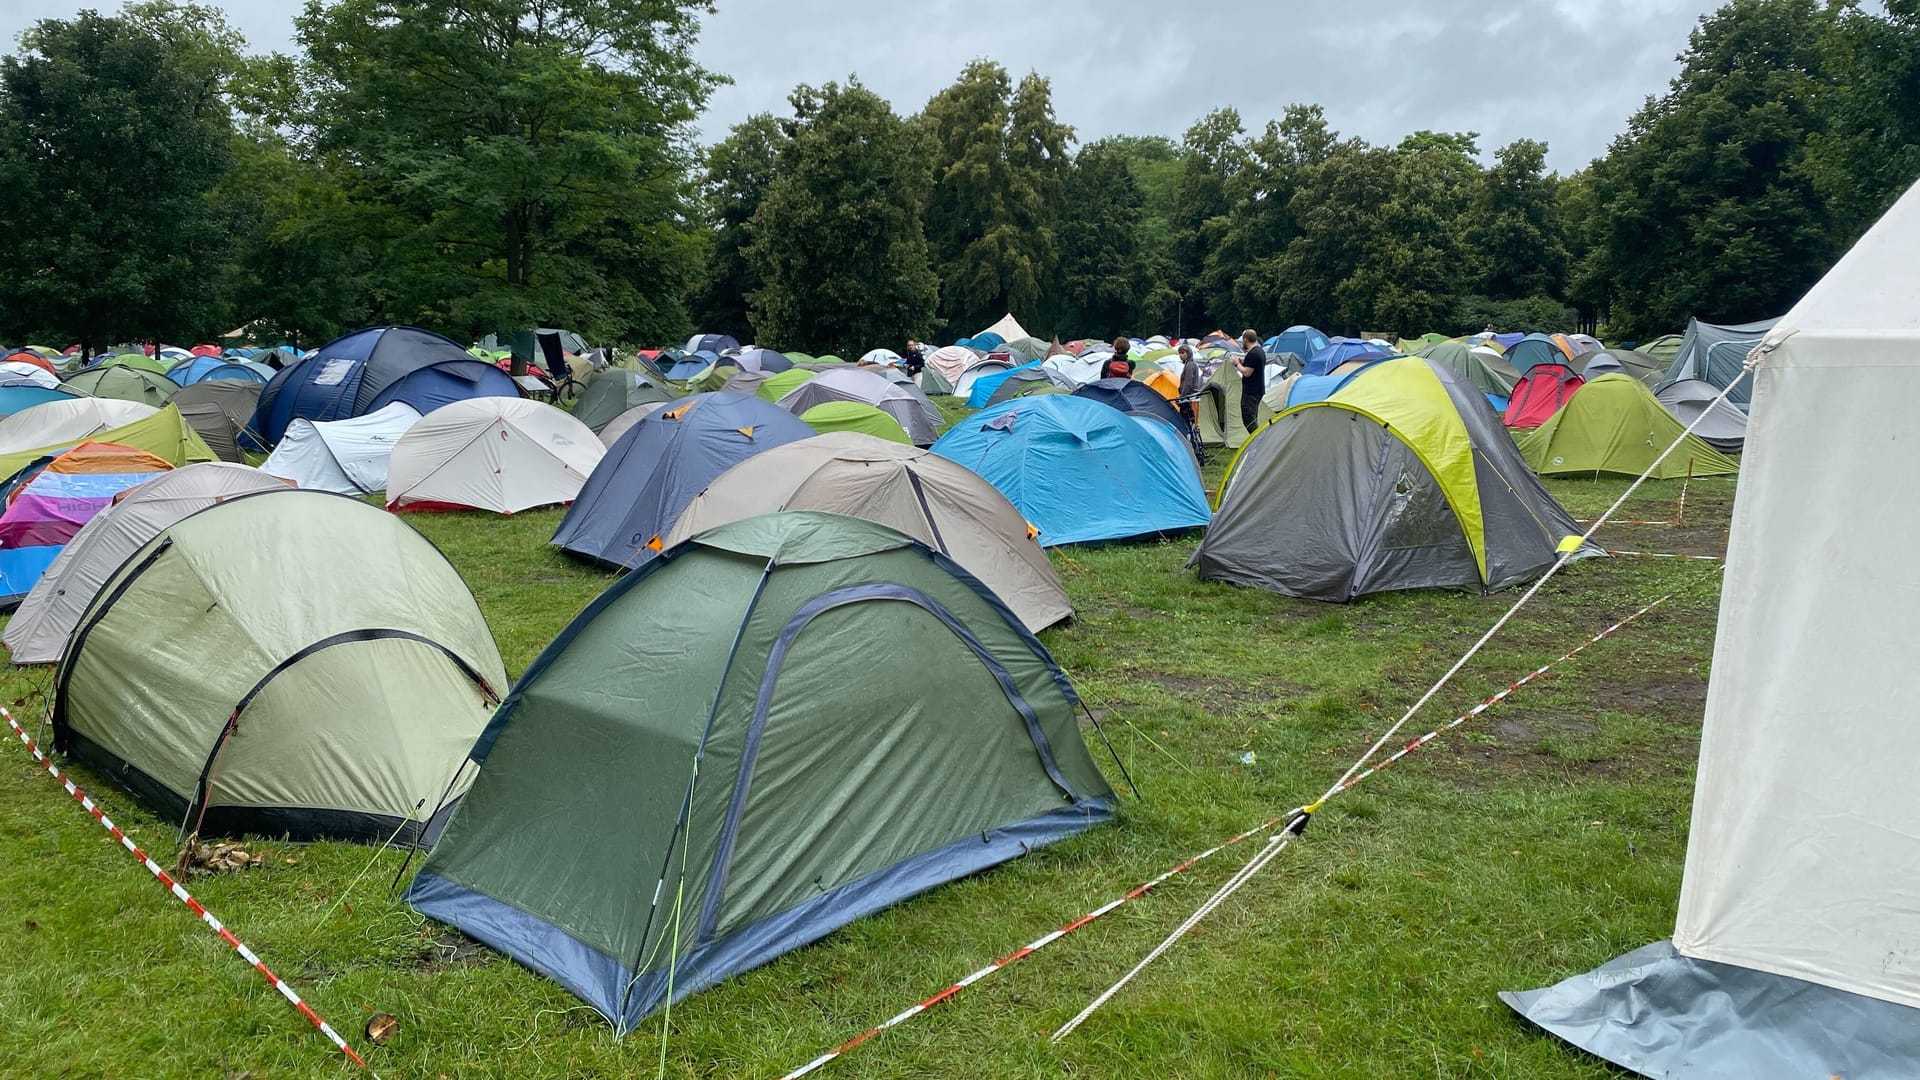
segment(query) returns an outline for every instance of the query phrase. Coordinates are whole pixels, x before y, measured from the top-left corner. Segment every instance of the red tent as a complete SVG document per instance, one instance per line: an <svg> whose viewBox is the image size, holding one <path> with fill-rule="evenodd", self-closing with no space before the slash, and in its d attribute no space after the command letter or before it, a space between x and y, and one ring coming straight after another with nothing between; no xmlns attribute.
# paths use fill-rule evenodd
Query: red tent
<svg viewBox="0 0 1920 1080"><path fill-rule="evenodd" d="M1556 412L1583 384L1583 379L1567 366L1556 364L1539 364L1532 367L1513 390L1502 422L1509 428L1535 428L1541 425Z"/></svg>

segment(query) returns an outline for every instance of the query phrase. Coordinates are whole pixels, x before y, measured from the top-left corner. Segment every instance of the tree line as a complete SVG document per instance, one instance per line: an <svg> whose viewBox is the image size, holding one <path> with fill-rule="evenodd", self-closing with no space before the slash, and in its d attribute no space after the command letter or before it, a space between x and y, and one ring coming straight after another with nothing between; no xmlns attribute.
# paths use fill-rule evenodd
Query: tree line
<svg viewBox="0 0 1920 1080"><path fill-rule="evenodd" d="M795 88L783 113L752 116L712 147L696 147L691 127L722 78L694 59L701 0L311 0L296 22L296 54L251 56L216 7L144 0L119 12L39 22L0 63L0 280L0 341L209 340L235 327L310 344L359 325L412 322L463 338L536 325L566 325L597 340L661 344L697 328L819 353L971 334L1012 310L1035 332L1071 337L1312 323L1334 333L1599 328L1623 338L1678 330L1689 316L1730 323L1781 314L1920 171L1920 1L1734 0L1698 22L1667 91L1648 99L1601 158L1565 177L1547 171L1545 143L1523 138L1482 156L1478 133L1418 131L1389 146L1339 134L1318 105L1298 104L1261 123L1224 108L1200 118L1179 138L1116 135L1082 144L1054 110L1048 78L977 59L915 114L904 115L856 80Z"/></svg>

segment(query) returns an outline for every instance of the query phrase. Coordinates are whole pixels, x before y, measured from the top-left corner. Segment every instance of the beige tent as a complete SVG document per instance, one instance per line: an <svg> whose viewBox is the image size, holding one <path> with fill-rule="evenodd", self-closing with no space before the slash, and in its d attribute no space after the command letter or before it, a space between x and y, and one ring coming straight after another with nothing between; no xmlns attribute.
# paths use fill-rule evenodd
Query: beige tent
<svg viewBox="0 0 1920 1080"><path fill-rule="evenodd" d="M998 334L1003 341L1010 342L1023 340L1032 337L1021 325L1012 314L1009 313L975 337L990 333Z"/></svg>
<svg viewBox="0 0 1920 1080"><path fill-rule="evenodd" d="M68 638L104 582L138 549L160 532L197 511L244 494L290 486L287 482L245 465L223 462L205 462L187 465L123 492L114 503L88 521L60 552L8 622L0 638L11 651L15 665L57 662Z"/></svg>
<svg viewBox="0 0 1920 1080"><path fill-rule="evenodd" d="M725 472L688 506L662 543L667 548L717 525L787 509L824 511L873 520L914 538L948 556L997 595L1030 630L1036 631L1071 616L1073 610L1048 558L1019 511L991 485L961 465L926 451L857 433L839 432L807 438L769 450Z"/></svg>
<svg viewBox="0 0 1920 1080"><path fill-rule="evenodd" d="M653 413L667 406L671 402L648 402L625 411L604 427L598 435L604 447L610 448L628 430Z"/></svg>

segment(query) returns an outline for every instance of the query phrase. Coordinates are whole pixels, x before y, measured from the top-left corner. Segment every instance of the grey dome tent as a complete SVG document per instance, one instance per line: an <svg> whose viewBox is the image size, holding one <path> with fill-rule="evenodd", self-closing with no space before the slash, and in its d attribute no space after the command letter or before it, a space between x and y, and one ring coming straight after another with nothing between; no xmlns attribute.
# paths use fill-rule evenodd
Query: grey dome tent
<svg viewBox="0 0 1920 1080"><path fill-rule="evenodd" d="M753 396L718 392L684 397L635 424L610 447L557 528L551 542L573 556L613 568L627 568L652 558L665 534L691 499L721 473L761 451L814 435L814 430L792 413Z"/></svg>
<svg viewBox="0 0 1920 1080"><path fill-rule="evenodd" d="M1652 387L1664 381L1667 368L1658 358L1632 350L1615 348L1582 354L1571 365L1582 378L1589 381L1609 372L1622 372Z"/></svg>
<svg viewBox="0 0 1920 1080"><path fill-rule="evenodd" d="M1168 400L1157 391L1142 382L1123 378L1105 378L1089 383L1072 391L1073 396L1101 403L1130 415L1148 417L1169 425L1184 438L1190 431L1189 425Z"/></svg>
<svg viewBox="0 0 1920 1080"><path fill-rule="evenodd" d="M847 402L871 406L893 417L915 446L930 446L937 438L937 428L941 420L940 413L917 387L893 383L877 373L854 366L838 366L822 372L783 395L776 403L797 416L818 405L836 402Z"/></svg>
<svg viewBox="0 0 1920 1080"><path fill-rule="evenodd" d="M241 444L258 442L248 435L248 427L265 384L259 381L232 379L213 379L202 381L174 392L169 401L178 407L189 425L194 428L223 461L242 462Z"/></svg>
<svg viewBox="0 0 1920 1080"><path fill-rule="evenodd" d="M625 432L648 416L667 407L672 402L649 402L626 410L603 428L598 434L603 446L612 447Z"/></svg>
<svg viewBox="0 0 1920 1080"><path fill-rule="evenodd" d="M1229 466L1214 521L1192 561L1202 577L1311 599L1344 602L1369 593L1430 587L1496 589L1534 578L1554 562L1562 544L1582 532L1529 470L1480 391L1445 366L1422 357L1374 363L1325 400L1289 408L1251 438Z"/></svg>
<svg viewBox="0 0 1920 1080"><path fill-rule="evenodd" d="M54 746L127 788L171 821L184 821L202 833L429 843L438 823L427 816L471 778L464 759L506 680L498 651L471 593L438 549L395 516L353 498L289 488L246 495L206 508L168 527L131 556L103 585L64 650L51 709Z"/></svg>
<svg viewBox="0 0 1920 1080"><path fill-rule="evenodd" d="M1690 318L1687 329L1662 385L1689 379L1697 379L1708 383L1718 390L1726 388L1741 372L1749 352L1760 343L1779 320L1775 318L1742 324L1717 325ZM1750 403L1753 381L1748 378L1735 387L1728 400L1743 409Z"/></svg>
<svg viewBox="0 0 1920 1080"><path fill-rule="evenodd" d="M678 395L664 388L649 375L628 368L607 368L595 373L589 380L572 411L572 416L597 434L622 413L627 410L646 403L671 401Z"/></svg>
<svg viewBox="0 0 1920 1080"><path fill-rule="evenodd" d="M1657 400L1685 427L1700 423L1692 429L1695 436L1725 454L1738 454L1744 449L1749 420L1748 414L1719 397L1720 389L1701 380L1689 379L1665 385L1656 395Z"/></svg>
<svg viewBox="0 0 1920 1080"><path fill-rule="evenodd" d="M884 526L838 515L805 512L759 516L703 532L614 583L566 628L523 675L471 751L481 774L406 896L411 905L555 979L625 1032L668 1000L698 992L915 895L1090 828L1112 817L1116 799L1089 754L1076 724L1077 695L1046 650L993 595L948 559ZM911 676L871 662L877 644L913 659Z"/></svg>
<svg viewBox="0 0 1920 1080"><path fill-rule="evenodd" d="M58 660L73 630L106 581L136 551L164 529L198 511L245 494L290 488L290 483L245 465L225 462L197 462L169 472L127 490L80 528L35 584L0 635L16 664L52 663Z"/></svg>

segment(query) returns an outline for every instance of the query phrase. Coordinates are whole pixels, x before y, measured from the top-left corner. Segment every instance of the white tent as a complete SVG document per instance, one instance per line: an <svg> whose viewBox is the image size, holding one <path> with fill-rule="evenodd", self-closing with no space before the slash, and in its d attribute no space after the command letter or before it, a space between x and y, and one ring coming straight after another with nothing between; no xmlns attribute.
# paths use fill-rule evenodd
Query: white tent
<svg viewBox="0 0 1920 1080"><path fill-rule="evenodd" d="M1675 936L1549 989L1505 996L1521 1013L1571 1042L1651 1077L1920 1077L1920 788L1912 778L1920 747L1912 641L1920 573L1907 542L1920 527L1911 449L1920 437L1912 404L1920 391L1920 186L1908 192L1758 345L1752 416L1733 519Z"/></svg>
<svg viewBox="0 0 1920 1080"><path fill-rule="evenodd" d="M37 365L21 361L7 360L0 362L0 376L8 376L26 381L38 386L50 389L58 387L60 381L56 375Z"/></svg>
<svg viewBox="0 0 1920 1080"><path fill-rule="evenodd" d="M125 425L152 415L158 411L155 407L142 403L110 399L88 397L73 400L55 401L35 405L0 420L0 453L9 453L81 441L96 433Z"/></svg>
<svg viewBox="0 0 1920 1080"><path fill-rule="evenodd" d="M116 501L89 520L64 547L32 589L0 635L16 664L53 663L59 661L67 640L102 586L134 552L167 528L201 509L247 494L288 487L287 482L245 465L223 462L201 462L173 470L123 492Z"/></svg>
<svg viewBox="0 0 1920 1080"><path fill-rule="evenodd" d="M868 352L861 357L859 363L863 365L898 365L903 363L903 358L893 350L885 348L878 348Z"/></svg>
<svg viewBox="0 0 1920 1080"><path fill-rule="evenodd" d="M295 482L298 486L351 495L385 491L390 456L402 436L422 417L416 410L397 401L373 413L349 419L317 422L296 418L261 467L266 473Z"/></svg>
<svg viewBox="0 0 1920 1080"><path fill-rule="evenodd" d="M1042 367L1057 384L1069 389L1076 389L1100 378L1102 370L1113 354L1109 351L1093 352L1081 357L1065 354L1050 356L1043 361Z"/></svg>
<svg viewBox="0 0 1920 1080"><path fill-rule="evenodd" d="M1008 313L1001 319L975 337L990 333L998 334L1002 340L1008 342L1025 339L1032 336L1019 323L1012 314Z"/></svg>
<svg viewBox="0 0 1920 1080"><path fill-rule="evenodd" d="M560 409L528 399L495 397L457 401L434 410L409 429L392 452L387 478L388 509L477 509L509 514L536 507L572 502L606 450L592 430Z"/></svg>

